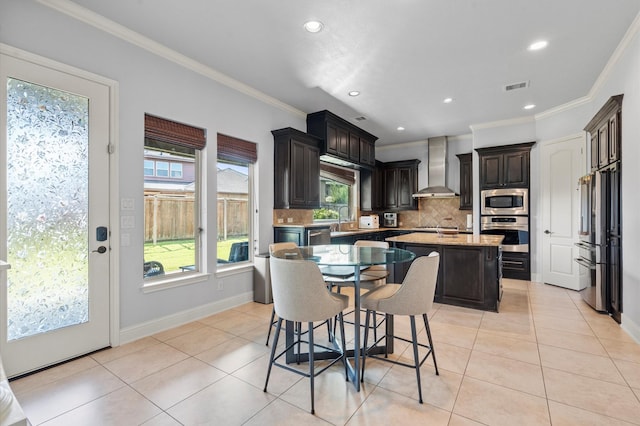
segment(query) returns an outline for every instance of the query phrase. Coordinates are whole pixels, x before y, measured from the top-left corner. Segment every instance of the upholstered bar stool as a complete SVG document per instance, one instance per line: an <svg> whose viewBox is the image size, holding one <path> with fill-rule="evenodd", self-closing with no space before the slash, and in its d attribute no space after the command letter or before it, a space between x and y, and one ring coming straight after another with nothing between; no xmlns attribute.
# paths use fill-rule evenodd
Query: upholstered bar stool
<svg viewBox="0 0 640 426"><path fill-rule="evenodd" d="M292 252L297 254L299 258L303 258L299 248L296 243L292 242L281 242L279 243L273 243L269 245L269 251L270 255L279 250L289 250ZM274 307L271 314L269 327L268 330L268 334L265 345L268 346L271 332L273 327L275 327L277 323L277 320L275 320L275 307ZM331 332L331 320L327 321L327 326L329 339L330 341L332 337ZM297 333L301 333L301 329L297 323L295 326ZM334 333L335 335L335 328Z"/></svg>
<svg viewBox="0 0 640 426"><path fill-rule="evenodd" d="M365 362L367 356L415 369L420 403L423 403L421 384L420 367L431 354L437 376L439 374L428 320L427 313L432 308L439 266L439 255L436 251L427 256L417 257L411 265L402 284L388 283L363 295L361 299L361 306L367 310L365 323L364 348L361 380L364 380ZM391 315L406 315L410 317L412 341L398 336L387 336L413 344L414 365L367 353L371 348L376 346L384 336L368 347L368 327L371 315L375 311ZM422 315L429 345L418 343L415 319L416 315ZM428 349L427 353L421 360L418 353L418 346Z"/></svg>
<svg viewBox="0 0 640 426"><path fill-rule="evenodd" d="M296 243L292 242L281 242L279 243L273 243L269 245L269 254L272 255L275 251L282 250L289 250L294 251L300 255L300 251ZM265 345L268 346L271 332L273 327L275 327L277 322L275 319L275 306L272 310L268 331L268 334Z"/></svg>
<svg viewBox="0 0 640 426"><path fill-rule="evenodd" d="M314 378L341 359L343 362L346 376L348 381L346 357L344 353L346 345L342 312L348 305L348 296L329 292L317 264L311 261L282 259L271 256L270 261L272 287L275 311L278 316L277 326L271 353L264 389L266 393L272 366L274 365L304 376L310 378L311 408L311 413L315 414L314 401ZM292 368L285 364L278 362L278 359L300 342L300 333L296 334L298 338L288 345L283 351L276 355L276 350L283 320L308 324L308 341L304 341L309 347L309 373ZM337 316L340 325L341 339L341 351L314 343L314 322L324 321ZM316 348L321 348L328 352L334 353L335 357L329 363L319 370L315 370L314 354Z"/></svg>

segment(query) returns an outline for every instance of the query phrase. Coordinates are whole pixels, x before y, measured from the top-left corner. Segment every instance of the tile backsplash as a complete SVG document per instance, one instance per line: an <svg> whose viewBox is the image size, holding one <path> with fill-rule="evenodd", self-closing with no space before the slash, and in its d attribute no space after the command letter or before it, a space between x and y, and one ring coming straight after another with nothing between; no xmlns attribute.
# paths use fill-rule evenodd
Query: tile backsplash
<svg viewBox="0 0 640 426"><path fill-rule="evenodd" d="M313 210L289 209L273 209L273 224L280 224L279 219L282 219L282 224L302 225L312 223L313 221Z"/></svg>
<svg viewBox="0 0 640 426"><path fill-rule="evenodd" d="M444 226L458 226L459 229L466 229L467 215L472 213L470 210L459 210L460 202L459 197L452 198L421 198L419 201L419 211L401 211L398 215L398 219L402 227L435 227L439 225ZM307 210L285 209L279 210L273 209L273 224L278 224L305 225L313 223L313 210ZM348 222L342 224L342 230L347 230L359 227L357 222ZM451 221L446 219L451 217ZM280 218L283 222L278 222Z"/></svg>
<svg viewBox="0 0 640 426"><path fill-rule="evenodd" d="M466 229L467 221L467 215L472 213L470 210L460 210L460 200L458 196L453 198L421 198L419 201L419 225L424 226L435 227L439 225L444 226L456 226L460 229ZM451 217L451 221L446 219Z"/></svg>

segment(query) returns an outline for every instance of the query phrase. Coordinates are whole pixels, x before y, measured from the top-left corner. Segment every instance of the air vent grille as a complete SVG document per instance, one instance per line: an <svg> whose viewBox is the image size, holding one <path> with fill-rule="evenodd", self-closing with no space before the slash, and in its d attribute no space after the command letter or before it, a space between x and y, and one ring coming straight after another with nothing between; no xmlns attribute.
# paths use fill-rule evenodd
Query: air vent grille
<svg viewBox="0 0 640 426"><path fill-rule="evenodd" d="M505 86L504 87L504 91L510 91L527 88L529 87L529 83L530 82L526 81L524 82L520 82L509 84Z"/></svg>
<svg viewBox="0 0 640 426"><path fill-rule="evenodd" d="M363 116L360 116L353 118L357 121L365 121L366 119L367 118Z"/></svg>

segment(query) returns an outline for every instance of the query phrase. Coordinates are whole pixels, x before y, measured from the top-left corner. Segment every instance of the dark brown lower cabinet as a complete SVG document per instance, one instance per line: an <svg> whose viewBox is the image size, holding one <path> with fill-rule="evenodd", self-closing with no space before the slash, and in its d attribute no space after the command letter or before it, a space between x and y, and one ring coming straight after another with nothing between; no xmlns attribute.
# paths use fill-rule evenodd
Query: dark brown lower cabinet
<svg viewBox="0 0 640 426"><path fill-rule="evenodd" d="M530 257L529 253L503 252L502 256L503 272L503 276L506 278L526 280L531 280L530 263Z"/></svg>
<svg viewBox="0 0 640 426"><path fill-rule="evenodd" d="M418 256L425 256L434 251L440 253L440 264L434 302L497 312L502 294L500 248L496 246L428 245L395 242L396 247L412 251ZM401 283L411 264L394 265L394 282Z"/></svg>

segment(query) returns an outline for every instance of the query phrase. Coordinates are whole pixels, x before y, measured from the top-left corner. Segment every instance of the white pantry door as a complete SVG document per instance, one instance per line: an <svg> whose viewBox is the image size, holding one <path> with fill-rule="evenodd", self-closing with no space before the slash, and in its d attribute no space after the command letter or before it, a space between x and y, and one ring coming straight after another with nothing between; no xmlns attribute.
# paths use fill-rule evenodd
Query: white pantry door
<svg viewBox="0 0 640 426"><path fill-rule="evenodd" d="M0 352L6 373L10 377L22 374L102 348L109 345L109 270L110 258L109 235L109 86L8 55L0 54L1 103L0 108L0 170L5 171L0 177L0 258L9 264L11 268L0 271Z"/></svg>
<svg viewBox="0 0 640 426"><path fill-rule="evenodd" d="M542 276L543 282L575 290L579 290L578 264L573 260L576 256L574 244L577 240L578 234L580 202L578 180L583 173L585 165L584 149L586 145L584 137L580 136L543 145L541 151L542 238L543 266Z"/></svg>

